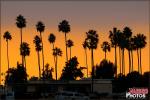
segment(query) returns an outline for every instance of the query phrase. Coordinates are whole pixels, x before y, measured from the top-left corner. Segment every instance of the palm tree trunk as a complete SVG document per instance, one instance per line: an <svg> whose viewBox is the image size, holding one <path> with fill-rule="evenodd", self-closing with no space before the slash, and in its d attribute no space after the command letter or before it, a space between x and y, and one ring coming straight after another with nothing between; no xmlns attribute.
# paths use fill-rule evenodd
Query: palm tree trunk
<svg viewBox="0 0 150 100"><path fill-rule="evenodd" d="M41 40L42 46L42 52L43 64L43 72L44 70L44 50L42 37L41 31L40 33Z"/></svg>
<svg viewBox="0 0 150 100"><path fill-rule="evenodd" d="M131 56L132 62L131 60L132 64L131 73L133 70L133 50L131 50Z"/></svg>
<svg viewBox="0 0 150 100"><path fill-rule="evenodd" d="M20 32L21 38L21 46L22 44L22 39L23 41L22 36L22 28L20 28ZM22 65L24 65L23 54L22 56Z"/></svg>
<svg viewBox="0 0 150 100"><path fill-rule="evenodd" d="M122 72L124 76L124 50L122 48Z"/></svg>
<svg viewBox="0 0 150 100"><path fill-rule="evenodd" d="M8 45L8 39L7 41L7 57L8 67L8 71L9 69L9 56Z"/></svg>
<svg viewBox="0 0 150 100"><path fill-rule="evenodd" d="M117 78L117 49L115 44L115 66L116 68L115 75Z"/></svg>
<svg viewBox="0 0 150 100"><path fill-rule="evenodd" d="M106 50L105 52L105 61L106 59Z"/></svg>
<svg viewBox="0 0 150 100"><path fill-rule="evenodd" d="M26 59L24 55L24 62L25 70L27 73L26 63Z"/></svg>
<svg viewBox="0 0 150 100"><path fill-rule="evenodd" d="M138 72L140 72L140 68L139 59L139 53L137 48L137 52L138 64Z"/></svg>
<svg viewBox="0 0 150 100"><path fill-rule="evenodd" d="M124 57L125 59L124 54L124 48L123 51L123 62L124 74L125 76L125 60Z"/></svg>
<svg viewBox="0 0 150 100"><path fill-rule="evenodd" d="M142 57L141 54L141 48L139 49L140 51L140 74L142 74L142 68L141 57Z"/></svg>
<svg viewBox="0 0 150 100"><path fill-rule="evenodd" d="M129 74L131 71L131 59L130 54L130 50L128 50L129 62Z"/></svg>
<svg viewBox="0 0 150 100"><path fill-rule="evenodd" d="M40 62L40 58L39 51L37 51L38 60L39 72L39 77L41 80L41 75Z"/></svg>
<svg viewBox="0 0 150 100"><path fill-rule="evenodd" d="M66 52L66 62L68 62L68 58L67 45L67 37L65 32L65 40Z"/></svg>
<svg viewBox="0 0 150 100"><path fill-rule="evenodd" d="M93 90L94 78L94 60L93 53L93 49L91 49L91 61L92 73L92 85L91 88L92 86L91 91L93 94Z"/></svg>
<svg viewBox="0 0 150 100"><path fill-rule="evenodd" d="M70 48L70 60L71 58L71 46Z"/></svg>
<svg viewBox="0 0 150 100"><path fill-rule="evenodd" d="M57 81L57 54L56 57L55 67L56 79Z"/></svg>
<svg viewBox="0 0 150 100"><path fill-rule="evenodd" d="M88 69L87 58L87 51L85 47L85 56L86 62L87 74L87 78L88 76Z"/></svg>
<svg viewBox="0 0 150 100"><path fill-rule="evenodd" d="M119 55L120 67L120 73L122 73L122 69L121 62L121 48L119 46Z"/></svg>
<svg viewBox="0 0 150 100"><path fill-rule="evenodd" d="M54 66L55 64L55 56L53 54L54 60ZM53 42L53 49L54 51L54 47L55 47Z"/></svg>

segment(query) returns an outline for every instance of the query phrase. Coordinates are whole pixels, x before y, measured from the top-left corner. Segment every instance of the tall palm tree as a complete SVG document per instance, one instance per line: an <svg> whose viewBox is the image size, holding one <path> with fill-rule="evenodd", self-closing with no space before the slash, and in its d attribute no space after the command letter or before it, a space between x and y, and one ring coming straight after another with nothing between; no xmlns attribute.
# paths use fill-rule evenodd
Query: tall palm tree
<svg viewBox="0 0 150 100"><path fill-rule="evenodd" d="M133 60L134 62L133 57L133 51L136 50L136 47L134 43L134 38L132 36L130 40L131 52L131 72L133 72L133 65L134 63Z"/></svg>
<svg viewBox="0 0 150 100"><path fill-rule="evenodd" d="M26 18L25 20L24 16L20 15L18 15L16 19L16 26L20 29L20 33L21 41L20 45L22 45L22 40L23 42L22 35L22 29L26 27ZM22 58L22 64L24 65L23 59L23 55Z"/></svg>
<svg viewBox="0 0 150 100"><path fill-rule="evenodd" d="M7 57L8 69L9 71L9 50L8 52L9 48L8 45L8 41L12 39L11 33L7 31L6 31L3 36L3 37L6 41L7 45Z"/></svg>
<svg viewBox="0 0 150 100"><path fill-rule="evenodd" d="M55 45L56 36L52 33L51 32L48 38L48 42L49 41L51 45L52 43L52 45L53 50L55 46L54 43ZM54 65L55 63L55 56L54 58Z"/></svg>
<svg viewBox="0 0 150 100"><path fill-rule="evenodd" d="M40 54L39 54L42 49L41 42L41 38L37 35L35 36L33 41L35 45L35 49L37 52L38 60L39 74L39 78L41 78L41 73L40 60Z"/></svg>
<svg viewBox="0 0 150 100"><path fill-rule="evenodd" d="M136 47L137 51L138 63L138 70L142 75L142 70L141 57L141 49L145 47L147 43L146 40L146 36L143 34L139 34L141 33L137 34L138 35L134 36L134 40Z"/></svg>
<svg viewBox="0 0 150 100"><path fill-rule="evenodd" d="M85 53L85 62L86 60L85 64L86 62L87 74L87 78L88 76L88 69L87 56L87 42L85 40L82 45L84 49Z"/></svg>
<svg viewBox="0 0 150 100"><path fill-rule="evenodd" d="M62 56L62 52L60 48L55 47L53 50L53 54L56 60L55 63L55 67L56 79L57 81L57 62L58 56Z"/></svg>
<svg viewBox="0 0 150 100"><path fill-rule="evenodd" d="M97 49L98 41L99 41L97 32L94 30L90 30L87 32L86 33L87 36L85 40L87 42L87 46L91 51L91 60L92 74L92 85L91 92L93 92L93 83L94 79L93 81L94 75L94 59L93 50L96 49Z"/></svg>
<svg viewBox="0 0 150 100"><path fill-rule="evenodd" d="M71 58L71 49L73 45L74 47L74 45L73 41L69 39L68 41L67 39L67 47L70 48L70 60Z"/></svg>
<svg viewBox="0 0 150 100"><path fill-rule="evenodd" d="M42 37L42 32L44 32L45 28L45 24L44 26L43 22L39 21L36 25L36 28L39 33L40 31L40 35L42 46L42 52L43 64L43 72L44 70L44 50Z"/></svg>
<svg viewBox="0 0 150 100"><path fill-rule="evenodd" d="M70 26L68 21L66 20L62 20L64 21L60 22L58 26L59 32L63 32L65 35L65 39L66 53L66 63L68 60L67 47L67 33L71 32L70 31Z"/></svg>
<svg viewBox="0 0 150 100"><path fill-rule="evenodd" d="M30 51L29 44L25 42L24 41L20 47L21 55L23 56L24 64L23 66L25 66L25 71L27 69L26 66L26 56L29 56L30 55Z"/></svg>
<svg viewBox="0 0 150 100"><path fill-rule="evenodd" d="M124 27L123 32L124 36L125 34L126 44L126 49L128 50L129 60L129 72L131 72L131 49L132 49L131 45L132 47L131 42L132 30L128 27Z"/></svg>
<svg viewBox="0 0 150 100"><path fill-rule="evenodd" d="M105 53L105 58L106 60L106 55L107 51L110 52L111 48L110 49L110 44L106 41L104 41L101 46L102 49Z"/></svg>
<svg viewBox="0 0 150 100"><path fill-rule="evenodd" d="M128 50L129 62L129 73L131 73L132 69L131 65L132 61L131 62L132 57L131 53L132 49L132 43L131 38L129 39L127 39L127 44L126 49Z"/></svg>
<svg viewBox="0 0 150 100"><path fill-rule="evenodd" d="M118 45L121 49L122 55L122 68L120 69L122 69L121 73L125 75L125 64L124 53L125 47L126 49L127 42L125 34L122 32L120 32L119 38Z"/></svg>
<svg viewBox="0 0 150 100"><path fill-rule="evenodd" d="M115 26L112 31L109 31L109 37L111 42L111 46L115 48L115 66L117 67L117 48L119 38L120 30L118 30ZM117 69L116 67L116 72L115 70L116 73L115 74L117 77ZM120 62L120 66L121 68L121 64ZM120 57L120 52L119 54ZM121 58L120 61L121 63ZM119 50L120 51L120 47Z"/></svg>

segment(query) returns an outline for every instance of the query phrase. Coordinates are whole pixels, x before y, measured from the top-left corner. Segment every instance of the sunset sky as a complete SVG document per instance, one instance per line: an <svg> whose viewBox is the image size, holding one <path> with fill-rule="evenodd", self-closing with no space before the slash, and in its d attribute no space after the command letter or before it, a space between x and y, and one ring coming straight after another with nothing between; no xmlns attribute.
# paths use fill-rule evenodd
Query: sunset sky
<svg viewBox="0 0 150 100"><path fill-rule="evenodd" d="M95 64L99 64L102 59L104 59L104 53L101 48L101 45L104 40L106 40L110 42L108 38L109 34L109 31L116 27L121 30L126 26L130 27L132 30L134 36L138 33L143 33L147 38L147 43L146 47L142 51L142 63L143 71L149 71L149 29L149 1L135 1L137 0L129 1L97 1L59 1L21 1L15 0L17 1L1 1L1 60L1 66L2 72L6 72L7 68L6 47L6 42L3 38L4 31L8 31L12 34L12 39L9 43L10 67L16 67L17 61L21 62L21 58L19 49L20 43L20 30L16 27L15 22L16 22L16 18L19 14L23 15L26 19L27 23L26 28L23 29L23 41L28 42L31 49L30 57L26 57L27 63L27 71L30 77L33 76L38 76L38 67L37 56L33 42L34 36L39 34L36 29L35 25L36 25L38 21L42 21L45 25L45 30L43 34L44 49L45 59L45 64L48 63L54 67L52 52L52 46L48 41L48 37L50 33L54 33L56 36L56 46L62 49L63 53L63 56L58 58L58 75L60 76L62 69L65 65L65 51L64 34L58 31L58 24L64 19L68 20L71 27L71 32L67 35L68 39L72 39L74 43L72 50L72 56L78 56L79 66L85 66L85 62L84 51L82 44L86 36L85 32L86 32L90 29L96 30L99 36L99 41L98 48L95 50L94 55ZM114 48L112 48L110 53L107 54L108 60L114 62ZM127 50L125 50L125 56L126 74L128 71L128 57ZM134 70L137 70L137 55L134 51ZM91 70L91 64L90 53L88 49L88 60L89 70ZM41 67L42 65L42 59L41 61Z"/></svg>

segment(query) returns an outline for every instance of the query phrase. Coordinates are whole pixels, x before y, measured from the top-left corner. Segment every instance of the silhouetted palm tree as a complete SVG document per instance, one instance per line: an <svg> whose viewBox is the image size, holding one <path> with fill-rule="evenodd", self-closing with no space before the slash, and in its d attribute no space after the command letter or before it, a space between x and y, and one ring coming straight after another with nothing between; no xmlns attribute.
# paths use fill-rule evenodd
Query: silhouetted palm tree
<svg viewBox="0 0 150 100"><path fill-rule="evenodd" d="M105 58L106 60L106 55L107 51L110 52L111 48L110 49L110 44L106 41L104 41L101 46L102 49L105 53Z"/></svg>
<svg viewBox="0 0 150 100"><path fill-rule="evenodd" d="M85 58L87 71L87 78L88 76L88 69L87 56L87 42L85 40L82 45L84 49L85 53Z"/></svg>
<svg viewBox="0 0 150 100"><path fill-rule="evenodd" d="M138 70L140 74L142 74L142 70L141 59L141 49L145 47L147 43L146 42L146 36L143 34L136 34L138 35L134 36L134 40L136 47L137 51L138 63Z"/></svg>
<svg viewBox="0 0 150 100"><path fill-rule="evenodd" d="M125 76L125 66L124 53L125 47L126 49L127 41L124 33L120 32L119 38L118 45L121 49L122 55L122 69L121 74L122 72Z"/></svg>
<svg viewBox="0 0 150 100"><path fill-rule="evenodd" d="M8 45L8 41L12 39L11 33L10 33L7 31L6 31L3 36L3 37L6 41L7 45L7 56L8 68L9 71L9 50L8 52L9 48Z"/></svg>
<svg viewBox="0 0 150 100"><path fill-rule="evenodd" d="M24 61L24 65L22 66L25 66L25 71L26 69L26 58L25 57L30 55L30 51L29 44L25 42L24 41L20 47L21 54L23 57Z"/></svg>
<svg viewBox="0 0 150 100"><path fill-rule="evenodd" d="M109 36L111 42L111 46L115 48L115 66L117 66L117 47L119 39L119 36L120 30L119 30L115 27L114 26L113 31L108 32L110 33ZM117 67L116 69L115 73L116 71L115 75L117 76ZM121 68L121 64L120 62L120 66ZM119 55L120 57L120 52ZM120 61L121 63L121 58ZM120 50L120 49L119 48L119 50Z"/></svg>
<svg viewBox="0 0 150 100"><path fill-rule="evenodd" d="M124 34L127 42L126 45L126 49L128 50L129 60L129 72L131 72L131 49L132 49L131 45L132 47L131 42L132 31L129 27L125 27L123 30L123 34Z"/></svg>
<svg viewBox="0 0 150 100"><path fill-rule="evenodd" d="M56 62L55 60L55 67L56 79L57 81L57 62L58 56L62 56L62 52L60 48L55 47L53 50L53 54L55 58Z"/></svg>
<svg viewBox="0 0 150 100"><path fill-rule="evenodd" d="M68 41L67 39L67 47L70 48L70 60L71 58L71 47L75 45L74 44L73 41L69 39Z"/></svg>
<svg viewBox="0 0 150 100"><path fill-rule="evenodd" d="M20 30L21 43L19 44L21 45L23 40L22 37L22 29L26 27L26 18L25 20L24 16L20 15L18 15L16 19L16 24L17 26ZM23 55L22 58L22 64L24 65L23 59Z"/></svg>
<svg viewBox="0 0 150 100"><path fill-rule="evenodd" d="M51 33L48 38L48 41L51 43L49 44L53 44L52 45L53 50L55 46L54 46L56 38L54 34L52 33ZM55 63L55 56L54 58L54 65Z"/></svg>
<svg viewBox="0 0 150 100"><path fill-rule="evenodd" d="M136 50L136 46L134 41L134 37L131 37L130 41L131 49L131 64L132 64L131 68L131 72L133 72L134 68L133 67L134 62L133 57L134 59L133 55L133 51Z"/></svg>
<svg viewBox="0 0 150 100"><path fill-rule="evenodd" d="M39 54L42 49L41 42L41 40L39 36L37 35L35 36L33 41L35 45L35 49L37 52L38 60L39 74L39 78L41 78L41 73L40 60L40 54Z"/></svg>
<svg viewBox="0 0 150 100"><path fill-rule="evenodd" d="M128 50L129 60L129 73L130 73L132 69L131 68L131 62L132 64L131 57L132 59L131 54L132 47L131 40L132 39L129 39L128 38L127 43L126 49Z"/></svg>
<svg viewBox="0 0 150 100"><path fill-rule="evenodd" d="M58 27L60 32L63 32L65 34L65 38L66 52L66 63L68 60L67 47L67 33L71 32L70 31L70 26L68 21L67 20L63 20L63 21L59 23Z"/></svg>
<svg viewBox="0 0 150 100"><path fill-rule="evenodd" d="M43 64L43 72L44 70L44 50L42 37L42 32L44 32L45 28L45 24L44 26L43 22L39 21L36 25L37 32L38 30L40 32L40 36L42 45L42 52Z"/></svg>
<svg viewBox="0 0 150 100"><path fill-rule="evenodd" d="M87 46L91 51L91 60L92 74L92 85L91 92L93 92L93 84L94 70L94 59L93 50L96 49L97 49L97 47L98 41L99 41L97 32L94 30L90 30L87 32L86 33L87 36L85 40L87 42Z"/></svg>

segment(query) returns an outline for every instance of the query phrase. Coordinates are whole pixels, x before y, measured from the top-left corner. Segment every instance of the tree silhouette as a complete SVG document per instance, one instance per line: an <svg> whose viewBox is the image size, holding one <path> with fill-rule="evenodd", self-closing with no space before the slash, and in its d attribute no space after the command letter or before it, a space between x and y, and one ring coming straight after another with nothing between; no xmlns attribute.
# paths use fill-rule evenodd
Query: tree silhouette
<svg viewBox="0 0 150 100"><path fill-rule="evenodd" d="M150 72L145 72L142 77L143 82L142 80L143 86L144 87L148 87L149 85L149 83L150 79L149 81L150 77Z"/></svg>
<svg viewBox="0 0 150 100"><path fill-rule="evenodd" d="M25 66L25 71L26 69L26 58L25 57L30 55L30 51L29 44L25 42L24 41L20 47L21 54L23 57L24 61L24 65L22 66Z"/></svg>
<svg viewBox="0 0 150 100"><path fill-rule="evenodd" d="M40 31L40 35L42 46L42 52L43 64L43 72L44 70L44 50L42 37L42 32L44 32L45 28L45 24L44 26L43 22L39 21L36 25L36 28L39 33Z"/></svg>
<svg viewBox="0 0 150 100"><path fill-rule="evenodd" d="M35 49L37 52L38 61L39 73L39 78L41 78L41 73L40 60L40 54L39 54L42 49L41 42L41 38L37 35L35 36L33 41L35 45Z"/></svg>
<svg viewBox="0 0 150 100"><path fill-rule="evenodd" d="M45 80L53 80L52 71L53 73L53 68L51 67L50 69L48 62L45 66L45 69L42 74L43 77L41 77Z"/></svg>
<svg viewBox="0 0 150 100"><path fill-rule="evenodd" d="M71 58L71 49L73 45L74 47L74 45L73 41L69 39L68 41L67 39L67 47L70 48L70 60Z"/></svg>
<svg viewBox="0 0 150 100"><path fill-rule="evenodd" d="M124 53L125 47L126 49L127 42L125 34L122 32L120 32L119 37L118 45L121 49L122 55L122 69L121 74L122 72L125 76L125 66Z"/></svg>
<svg viewBox="0 0 150 100"><path fill-rule="evenodd" d="M75 80L79 77L82 78L83 77L82 68L80 67L79 69L78 66L79 63L76 56L74 57L72 57L67 63L66 61L66 66L63 68L62 73L60 79L63 80Z"/></svg>
<svg viewBox="0 0 150 100"><path fill-rule="evenodd" d="M22 37L22 29L26 27L26 18L25 20L24 16L20 15L18 15L16 19L16 25L20 30L21 43L19 44L21 45L23 40ZM23 55L22 58L22 64L24 65L23 59Z"/></svg>
<svg viewBox="0 0 150 100"><path fill-rule="evenodd" d="M55 45L56 36L52 33L51 32L48 38L48 42L49 41L51 45L52 43L52 51L54 49ZM54 57L54 65L55 63L55 55Z"/></svg>
<svg viewBox="0 0 150 100"><path fill-rule="evenodd" d="M142 82L141 79L142 81L142 77L139 72L135 71L132 72L127 74L126 78L128 83L128 87L130 88L135 87L140 87Z"/></svg>
<svg viewBox="0 0 150 100"><path fill-rule="evenodd" d="M9 52L8 41L12 39L11 33L7 31L6 31L3 36L3 37L6 41L7 45L7 58L8 68L9 70Z"/></svg>
<svg viewBox="0 0 150 100"><path fill-rule="evenodd" d="M21 83L25 83L27 80L27 74L25 69L23 65L22 67L22 64L17 63L17 68L10 68L7 72L6 78L5 79L5 83L9 85L10 84Z"/></svg>
<svg viewBox="0 0 150 100"><path fill-rule="evenodd" d="M110 44L106 41L104 41L101 46L102 49L105 53L105 58L106 60L106 55L107 51L110 52L111 48L110 49Z"/></svg>
<svg viewBox="0 0 150 100"><path fill-rule="evenodd" d="M82 45L84 49L85 53L85 58L87 71L87 78L88 76L88 69L87 56L87 42L85 40Z"/></svg>
<svg viewBox="0 0 150 100"><path fill-rule="evenodd" d="M146 42L146 36L143 34L136 34L138 35L134 36L134 43L136 47L138 60L138 70L142 75L142 71L141 58L141 49L145 47L147 43Z"/></svg>
<svg viewBox="0 0 150 100"><path fill-rule="evenodd" d="M57 62L58 56L62 56L62 52L60 48L55 47L53 50L53 54L55 58L56 62L55 60L55 67L56 77L56 81L57 79Z"/></svg>
<svg viewBox="0 0 150 100"><path fill-rule="evenodd" d="M111 79L114 78L115 73L116 69L116 67L112 62L108 61L105 59L104 60L103 59L99 65L96 65L95 76L97 78Z"/></svg>
<svg viewBox="0 0 150 100"><path fill-rule="evenodd" d="M115 48L115 66L117 66L117 47L119 39L120 30L119 30L115 27L114 26L113 31L109 31L109 37L111 42L111 46ZM120 60L120 67L121 67L121 58ZM117 68L116 70L116 77L117 75ZM119 54L119 56L120 56L120 52ZM118 50L120 51L120 49ZM120 70L120 72L121 72L121 71ZM119 58L120 58L120 57L119 57ZM120 68L120 69L121 69L121 68Z"/></svg>
<svg viewBox="0 0 150 100"><path fill-rule="evenodd" d="M92 85L91 92L93 92L93 83L94 69L94 59L93 50L96 49L97 49L97 47L98 41L99 41L97 32L94 30L90 30L87 32L86 33L87 36L85 40L87 42L87 46L91 51L91 60L92 74Z"/></svg>
<svg viewBox="0 0 150 100"><path fill-rule="evenodd" d="M70 26L68 21L66 20L62 20L64 21L60 22L58 26L59 32L63 32L65 35L65 39L66 53L66 63L68 61L68 57L67 48L67 33L71 32L70 31Z"/></svg>
<svg viewBox="0 0 150 100"><path fill-rule="evenodd" d="M131 49L132 49L131 45L132 47L131 42L133 41L130 40L132 35L132 31L129 27L125 27L123 30L123 34L124 34L127 42L126 47L127 51L128 49L129 61L129 72L131 72Z"/></svg>

